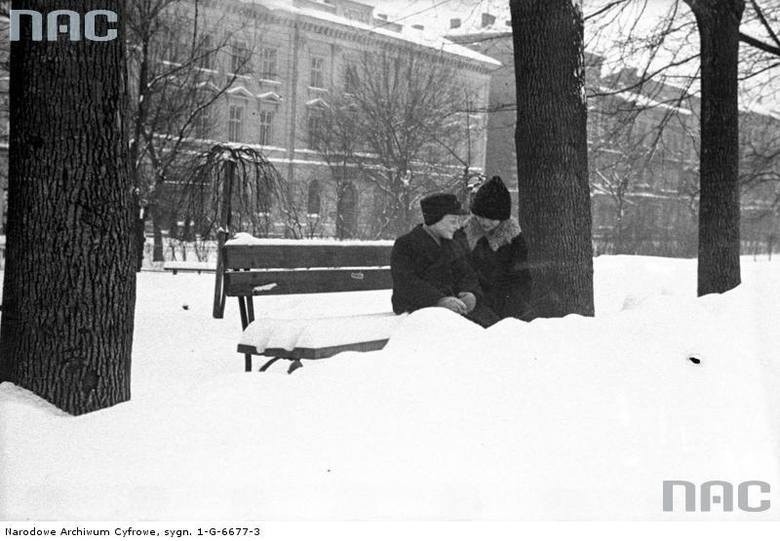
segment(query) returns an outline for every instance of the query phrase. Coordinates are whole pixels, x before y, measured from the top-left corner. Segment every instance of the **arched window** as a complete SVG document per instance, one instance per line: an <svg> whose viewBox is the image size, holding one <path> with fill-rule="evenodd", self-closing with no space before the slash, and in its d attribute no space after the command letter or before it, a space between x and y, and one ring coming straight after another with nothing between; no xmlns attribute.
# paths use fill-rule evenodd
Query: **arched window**
<svg viewBox="0 0 780 541"><path fill-rule="evenodd" d="M315 179L309 183L307 201L307 215L312 216L318 216L321 211L321 191L319 181Z"/></svg>

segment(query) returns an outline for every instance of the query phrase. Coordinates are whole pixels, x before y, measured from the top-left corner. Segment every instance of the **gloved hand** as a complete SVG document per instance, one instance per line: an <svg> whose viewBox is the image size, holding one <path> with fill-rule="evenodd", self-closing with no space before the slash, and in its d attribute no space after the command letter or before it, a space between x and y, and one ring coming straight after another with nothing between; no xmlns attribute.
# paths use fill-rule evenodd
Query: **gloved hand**
<svg viewBox="0 0 780 541"><path fill-rule="evenodd" d="M464 304L466 308L466 313L473 311L476 306L477 302L476 298L474 294L470 292L459 292L458 297Z"/></svg>
<svg viewBox="0 0 780 541"><path fill-rule="evenodd" d="M449 296L441 298L438 302L436 306L446 308L461 315L467 313L467 308L464 302L455 297Z"/></svg>

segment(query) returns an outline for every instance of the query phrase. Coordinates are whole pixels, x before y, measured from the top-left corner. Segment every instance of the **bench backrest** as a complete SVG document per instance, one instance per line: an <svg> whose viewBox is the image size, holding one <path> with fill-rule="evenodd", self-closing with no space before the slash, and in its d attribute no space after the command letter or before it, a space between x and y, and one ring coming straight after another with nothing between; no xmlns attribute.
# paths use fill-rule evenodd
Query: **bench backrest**
<svg viewBox="0 0 780 541"><path fill-rule="evenodd" d="M392 243L388 242L377 243L289 244L226 244L222 249L222 262L224 281L224 295L229 296L250 296L254 295L354 291L393 288L389 265Z"/></svg>

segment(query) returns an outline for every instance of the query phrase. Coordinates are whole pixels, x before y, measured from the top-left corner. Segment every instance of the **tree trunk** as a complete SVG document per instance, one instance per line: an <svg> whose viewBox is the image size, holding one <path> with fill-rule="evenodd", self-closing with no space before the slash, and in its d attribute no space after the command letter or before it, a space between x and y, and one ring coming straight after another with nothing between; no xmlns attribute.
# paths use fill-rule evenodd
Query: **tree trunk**
<svg viewBox="0 0 780 541"><path fill-rule="evenodd" d="M164 262L163 241L162 230L160 225L161 213L158 205L155 203L150 206L153 231L153 241L152 262Z"/></svg>
<svg viewBox="0 0 780 541"><path fill-rule="evenodd" d="M45 13L57 9L70 9L82 14L95 9L108 9L118 13L119 38L107 42L71 41L61 34L58 41L32 42L30 22L22 22L21 40L11 44L10 95L9 204L6 264L0 332L0 374L2 378L29 390L71 414L81 414L129 400L135 290L132 189L127 168L127 144L123 134L126 105L126 64L123 34L124 1L112 0L59 1L47 0L14 0L13 9L30 9ZM98 18L97 34L104 34L105 19Z"/></svg>
<svg viewBox="0 0 780 541"><path fill-rule="evenodd" d="M685 0L692 10L696 18L700 36L701 78L701 138L698 269L698 294L721 293L740 285L740 237L739 224L740 214L738 176L739 153L737 72L740 22L744 8L744 0Z"/></svg>
<svg viewBox="0 0 780 541"><path fill-rule="evenodd" d="M129 147L129 164L132 184L138 194L142 194L141 166L139 159L142 129L147 120L148 100L149 35L144 34L142 37L140 66L138 72L136 103L136 110L132 120L132 136ZM138 241L137 248L137 258L139 263L135 269L140 273L144 256L145 233L145 225L146 213L141 211L140 196L138 200L139 210L135 226Z"/></svg>
<svg viewBox="0 0 780 541"><path fill-rule="evenodd" d="M515 134L518 166L519 216L529 247L529 261L534 282L534 303L537 314L544 317L554 317L574 313L593 316L593 273L586 131L586 104L584 90L583 21L579 3L571 0L510 0L512 22L518 115Z"/></svg>

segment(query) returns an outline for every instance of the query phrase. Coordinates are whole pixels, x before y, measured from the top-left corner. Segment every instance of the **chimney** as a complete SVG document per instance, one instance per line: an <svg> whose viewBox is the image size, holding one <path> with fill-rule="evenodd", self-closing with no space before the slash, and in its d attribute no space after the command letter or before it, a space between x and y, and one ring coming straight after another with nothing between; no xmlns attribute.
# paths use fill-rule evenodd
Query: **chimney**
<svg viewBox="0 0 780 541"><path fill-rule="evenodd" d="M456 29L461 27L461 19L459 18L453 18L451 19L450 20L450 29Z"/></svg>
<svg viewBox="0 0 780 541"><path fill-rule="evenodd" d="M486 13L482 13L481 18L481 27L483 28L488 27L494 24L496 17L493 15Z"/></svg>
<svg viewBox="0 0 780 541"><path fill-rule="evenodd" d="M507 19L506 21L505 19L505 24L507 27L511 27L512 23L511 19Z"/></svg>
<svg viewBox="0 0 780 541"><path fill-rule="evenodd" d="M413 29L421 31L424 30L424 26L420 24L416 24L412 25L412 27Z"/></svg>

